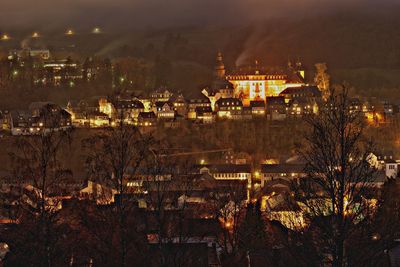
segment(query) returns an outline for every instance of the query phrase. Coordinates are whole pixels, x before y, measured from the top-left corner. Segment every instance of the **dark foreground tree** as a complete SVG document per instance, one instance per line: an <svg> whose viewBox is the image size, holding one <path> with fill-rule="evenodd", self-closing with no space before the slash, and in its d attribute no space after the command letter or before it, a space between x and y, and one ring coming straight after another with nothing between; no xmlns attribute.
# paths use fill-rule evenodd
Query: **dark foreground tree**
<svg viewBox="0 0 400 267"><path fill-rule="evenodd" d="M16 139L15 146L10 154L13 164L13 176L20 184L23 189L21 197L17 204L23 208L18 216L19 223L13 231L8 232L6 239L11 249L9 263L13 266L59 266L68 256L63 253L68 251L63 249L62 244L68 232L58 215L58 211L61 203L54 195L59 195L61 189L59 186L69 172L63 168L60 157L63 149L67 149L70 141L70 132L55 128L60 119L57 113L44 109L41 116L45 125L37 135L29 136L21 136Z"/></svg>
<svg viewBox="0 0 400 267"><path fill-rule="evenodd" d="M141 135L137 128L130 125L125 124L121 114L117 127L106 129L100 134L94 136L85 142L86 149L88 153L87 165L90 172L90 176L94 179L113 188L116 193L116 197L113 201L113 215L109 214L110 218L101 214L95 215L99 218L103 217L104 220L109 220L108 224L113 225L113 220L117 219L116 227L112 229L115 233L112 238L107 241L116 246L108 246L113 250L118 252L113 263L114 266L128 266L132 264L130 255L134 255L138 249L136 239L132 237L132 232L136 231L135 226L128 222L132 222L133 210L137 204L130 196L130 189L126 180L126 173L134 174L146 157L148 150L147 151L148 140ZM108 251L112 256L114 251ZM118 240L116 244L113 239Z"/></svg>
<svg viewBox="0 0 400 267"><path fill-rule="evenodd" d="M304 206L311 223L310 228L313 232L314 242L318 244L319 250L326 263L339 267L347 265L347 258L346 247L350 237L359 224L371 213L371 207L370 194L373 189L371 184L376 172L369 162L372 144L363 138L364 120L359 113L351 112L349 108L349 98L347 89L343 87L338 92L332 91L325 107L320 110L320 114L307 117L306 122L311 126L311 130L306 137L306 143L301 152L307 163L305 170L308 178L300 184L297 196Z"/></svg>

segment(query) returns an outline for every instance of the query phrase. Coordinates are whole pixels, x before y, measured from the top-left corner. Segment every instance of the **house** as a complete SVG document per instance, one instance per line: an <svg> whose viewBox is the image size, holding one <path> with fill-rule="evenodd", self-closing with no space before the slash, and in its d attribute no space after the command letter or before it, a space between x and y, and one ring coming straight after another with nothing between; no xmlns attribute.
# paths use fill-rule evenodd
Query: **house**
<svg viewBox="0 0 400 267"><path fill-rule="evenodd" d="M114 114L113 112L112 118L116 120L121 120L121 116L125 122L129 124L133 124L137 119L140 112L144 112L145 108L142 102L138 100L126 99L118 99L113 103L114 109Z"/></svg>
<svg viewBox="0 0 400 267"><path fill-rule="evenodd" d="M83 76L80 64L78 62L74 62L70 57L66 59L58 60L53 60L45 61L43 65L43 76L40 77L39 82L46 84L52 84L56 86L60 85L65 84L71 87L73 87L78 80L82 80Z"/></svg>
<svg viewBox="0 0 400 267"><path fill-rule="evenodd" d="M172 103L167 101L165 102L157 101L159 102L156 102L154 107L154 111L159 119L171 119L175 117L175 112L174 107Z"/></svg>
<svg viewBox="0 0 400 267"><path fill-rule="evenodd" d="M349 109L350 113L355 113L362 112L362 106L363 106L359 98L351 98L349 102Z"/></svg>
<svg viewBox="0 0 400 267"><path fill-rule="evenodd" d="M322 99L322 94L320 90L319 90L317 86L301 86L299 87L289 87L282 91L279 95L279 96L283 96L285 99L285 103L288 103L293 100L297 98L305 98L310 100L319 101Z"/></svg>
<svg viewBox="0 0 400 267"><path fill-rule="evenodd" d="M241 119L243 105L241 100L237 98L220 98L216 103L215 105L215 109L217 113L218 118L239 119Z"/></svg>
<svg viewBox="0 0 400 267"><path fill-rule="evenodd" d="M150 94L150 98L152 103L161 102L165 102L169 100L173 95L173 93L169 91L169 90L164 87L163 87L161 88L160 88Z"/></svg>
<svg viewBox="0 0 400 267"><path fill-rule="evenodd" d="M205 124L207 124L215 122L215 115L210 106L205 106L207 107L196 107L195 109L196 117L196 121Z"/></svg>
<svg viewBox="0 0 400 267"><path fill-rule="evenodd" d="M391 159L385 161L385 173L386 177L391 178L396 178L398 175L398 164L395 160Z"/></svg>
<svg viewBox="0 0 400 267"><path fill-rule="evenodd" d="M216 78L212 83L210 87L205 88L202 90L202 94L204 95L210 100L212 109L214 110L216 101L217 101L221 98L232 98L234 94L234 85L227 80L222 78Z"/></svg>
<svg viewBox="0 0 400 267"><path fill-rule="evenodd" d="M114 202L115 195L117 194L117 190L114 189L110 186L94 182L89 180L84 188L82 188L79 192L80 197L85 198L91 199L95 200L98 205L102 205L109 204L113 202Z"/></svg>
<svg viewBox="0 0 400 267"><path fill-rule="evenodd" d="M250 105L253 117L264 117L265 115L265 104L264 100L252 100L254 101L250 101Z"/></svg>
<svg viewBox="0 0 400 267"><path fill-rule="evenodd" d="M250 184L252 179L251 170L251 164L213 164L211 165L202 165L198 166L200 174L208 173L217 180L247 180Z"/></svg>
<svg viewBox="0 0 400 267"><path fill-rule="evenodd" d="M252 109L249 105L249 107L244 107L242 108L241 119L244 120L249 120L253 119L253 114Z"/></svg>
<svg viewBox="0 0 400 267"><path fill-rule="evenodd" d="M104 113L99 111L92 111L87 114L87 118L89 123L89 127L95 127L93 128L100 127L106 127L110 125L110 119L107 114Z"/></svg>
<svg viewBox="0 0 400 267"><path fill-rule="evenodd" d="M393 154L392 152L389 152L385 153L370 153L367 158L368 161L371 166L376 168L379 170L385 169L385 166L386 162L390 162L388 163L395 161L394 158Z"/></svg>
<svg viewBox="0 0 400 267"><path fill-rule="evenodd" d="M31 135L49 131L52 130L64 130L72 126L71 115L66 111L57 105L49 102L35 102L30 104L29 110L22 110L12 111L10 115L10 121L11 133L14 135Z"/></svg>
<svg viewBox="0 0 400 267"><path fill-rule="evenodd" d="M151 112L140 112L138 116L138 118L137 125L140 127L155 127L157 123L157 118L154 112L150 111Z"/></svg>
<svg viewBox="0 0 400 267"><path fill-rule="evenodd" d="M279 96L275 97L267 97L266 100L266 108L267 118L271 120L284 120L287 116L287 105L285 102L285 98L282 96Z"/></svg>
<svg viewBox="0 0 400 267"><path fill-rule="evenodd" d="M301 117L305 115L313 114L317 114L319 109L319 107L316 101L315 100L303 97L297 97L295 98L289 102L288 112L288 116L293 117Z"/></svg>
<svg viewBox="0 0 400 267"><path fill-rule="evenodd" d="M306 175L304 170L305 166L304 164L296 163L294 164L285 163L281 164L261 164L261 187L264 187L267 182L272 181L279 179L290 181L297 180L297 181L301 178L305 177Z"/></svg>
<svg viewBox="0 0 400 267"><path fill-rule="evenodd" d="M78 126L89 126L89 121L88 114L92 112L103 112L111 117L111 113L113 112L113 108L109 102L107 102L107 98L102 96L97 96L77 101L75 100L69 100L67 104L66 111L71 114L71 118L73 125Z"/></svg>
<svg viewBox="0 0 400 267"><path fill-rule="evenodd" d="M182 115L180 116L186 117L187 115L187 103L182 93L176 93L178 94L173 94L173 96L167 101L173 104L173 107L177 114Z"/></svg>
<svg viewBox="0 0 400 267"><path fill-rule="evenodd" d="M196 112L196 108L201 107L206 108L204 107L208 107L212 108L210 100L207 97L203 96L201 98L197 98L191 99L188 101L188 113L187 115L188 119L192 120L196 120L197 116Z"/></svg>

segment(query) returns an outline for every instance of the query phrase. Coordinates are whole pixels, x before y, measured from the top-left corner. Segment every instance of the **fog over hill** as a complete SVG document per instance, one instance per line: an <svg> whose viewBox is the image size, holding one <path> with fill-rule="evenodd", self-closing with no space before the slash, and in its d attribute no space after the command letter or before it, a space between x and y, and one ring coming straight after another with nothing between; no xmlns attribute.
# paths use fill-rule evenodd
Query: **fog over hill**
<svg viewBox="0 0 400 267"><path fill-rule="evenodd" d="M335 82L347 81L362 92L372 96L376 90L384 89L387 96L396 94L400 85L400 36L397 31L400 27L400 2L392 0L373 1L369 0L332 1L310 0L218 0L145 0L90 0L60 1L40 0L36 1L18 0L3 0L0 12L0 32L11 33L12 41L0 43L0 50L6 53L8 49L24 46L48 47L59 58L70 55L81 60L93 55L115 59L126 57L140 58L147 62L153 62L159 55L171 62L172 68L169 78L169 86L190 93L195 92L210 81L216 52L222 50L228 71L244 64L251 64L257 59L262 65L273 66L284 66L288 60L294 61L300 59L307 68L310 80L312 76L313 66L316 62L326 62ZM44 35L33 42L28 38L32 31L38 31ZM93 27L101 27L103 34L95 36L89 33ZM68 27L74 29L77 34L68 38L63 34Z"/></svg>

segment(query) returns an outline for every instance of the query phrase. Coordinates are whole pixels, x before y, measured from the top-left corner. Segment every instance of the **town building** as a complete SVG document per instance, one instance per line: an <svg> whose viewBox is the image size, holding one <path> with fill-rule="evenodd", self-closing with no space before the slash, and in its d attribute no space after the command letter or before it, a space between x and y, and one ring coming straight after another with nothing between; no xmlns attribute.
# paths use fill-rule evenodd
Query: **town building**
<svg viewBox="0 0 400 267"><path fill-rule="evenodd" d="M196 112L196 108L200 108L198 107L204 108L208 107L212 108L211 105L211 103L209 99L203 95L199 98L195 98L189 99L188 104L188 113L187 115L188 119L192 120L196 120L197 116Z"/></svg>
<svg viewBox="0 0 400 267"><path fill-rule="evenodd" d="M32 135L50 132L50 131L55 130L66 130L72 126L71 115L66 111L57 105L53 103L49 102L34 102L30 104L30 105L28 110L17 110L11 111L10 116L10 126L12 135Z"/></svg>
<svg viewBox="0 0 400 267"><path fill-rule="evenodd" d="M255 117L264 117L265 115L265 104L264 100L253 100L255 101L250 101L250 106L252 114Z"/></svg>
<svg viewBox="0 0 400 267"><path fill-rule="evenodd" d="M154 111L155 113L159 119L173 119L175 116L174 104L168 101L156 101L154 107Z"/></svg>
<svg viewBox="0 0 400 267"><path fill-rule="evenodd" d="M267 97L266 102L266 110L267 118L271 120L282 120L286 119L287 115L288 108L284 98L283 96L278 96L274 97Z"/></svg>
<svg viewBox="0 0 400 267"><path fill-rule="evenodd" d="M242 115L242 113L243 105L241 100L237 98L220 98L215 104L215 110L217 113L218 118L237 119L241 119Z"/></svg>
<svg viewBox="0 0 400 267"><path fill-rule="evenodd" d="M299 87L305 85L304 74L303 68L300 63L296 68L289 68L286 70L281 70L269 69L261 67L257 63L253 66L241 68L225 76L227 80L234 85L234 97L241 99L244 106L250 106L250 101L261 100L265 101L268 96L277 96L288 87Z"/></svg>
<svg viewBox="0 0 400 267"><path fill-rule="evenodd" d="M150 99L152 103L160 102L164 102L169 101L169 100L173 95L174 94L167 89L168 88L162 87L154 91L150 94Z"/></svg>

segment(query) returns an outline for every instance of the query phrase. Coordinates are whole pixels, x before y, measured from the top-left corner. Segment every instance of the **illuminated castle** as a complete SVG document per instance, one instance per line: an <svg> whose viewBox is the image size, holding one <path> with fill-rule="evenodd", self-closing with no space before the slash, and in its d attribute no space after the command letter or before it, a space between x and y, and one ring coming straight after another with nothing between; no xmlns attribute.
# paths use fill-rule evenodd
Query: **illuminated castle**
<svg viewBox="0 0 400 267"><path fill-rule="evenodd" d="M293 66L289 62L287 70L269 69L263 68L258 66L258 62L256 61L254 66L239 69L230 74L226 74L224 65L221 53L218 53L216 63L215 72L215 76L221 79L225 79L233 85L233 97L241 99L244 106L249 106L251 101L261 100L265 101L268 96L277 96L284 90L289 87L299 87L307 84L304 82L305 73L301 63L299 61Z"/></svg>

